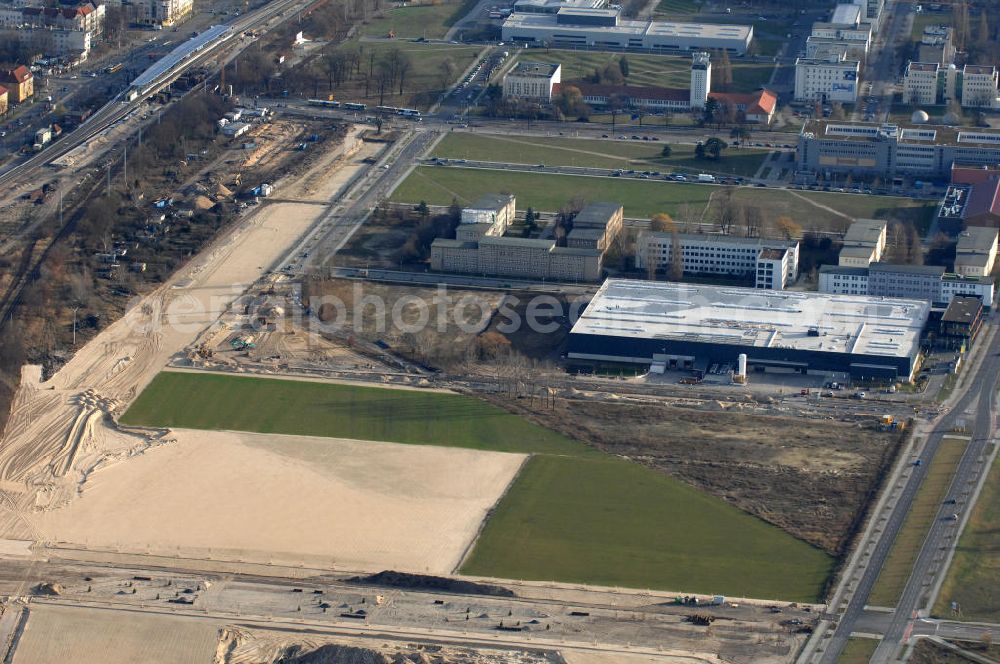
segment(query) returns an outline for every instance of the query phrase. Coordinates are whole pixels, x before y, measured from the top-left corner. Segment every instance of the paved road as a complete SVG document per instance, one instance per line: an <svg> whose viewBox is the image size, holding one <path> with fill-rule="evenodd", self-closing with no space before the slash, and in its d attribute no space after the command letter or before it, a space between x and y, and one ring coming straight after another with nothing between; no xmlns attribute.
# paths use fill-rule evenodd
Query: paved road
<svg viewBox="0 0 1000 664"><path fill-rule="evenodd" d="M921 457L925 459L932 459L944 436L959 427L968 428L972 438L960 463L946 498L956 500L956 505L941 505L896 608L884 630L884 637L871 661L877 663L892 661L914 628L913 620L917 612L927 601L933 575L946 573L942 562L949 546L954 544L960 522L949 520L951 513L962 515L971 507L969 488L987 468L982 461L988 444L994 433L993 395L1000 375L1000 334L996 334L982 351L978 364L970 364L966 370L973 373L966 378L966 390L956 404L941 418L928 438ZM927 472L928 463L913 469L890 514L862 576L820 660L824 664L835 664L851 633L860 629L864 609L881 569L910 509L915 496ZM994 314L993 325L998 322Z"/></svg>

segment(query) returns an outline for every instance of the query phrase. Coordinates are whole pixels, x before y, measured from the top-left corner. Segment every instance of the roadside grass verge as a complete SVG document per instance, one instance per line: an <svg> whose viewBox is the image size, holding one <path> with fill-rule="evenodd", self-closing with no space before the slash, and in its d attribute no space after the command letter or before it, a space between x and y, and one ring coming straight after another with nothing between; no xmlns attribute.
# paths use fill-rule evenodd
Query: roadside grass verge
<svg viewBox="0 0 1000 664"><path fill-rule="evenodd" d="M646 142L553 137L525 137L462 133L450 133L434 149L434 156L510 163L592 167L601 168L684 170L690 172L718 169L728 174L749 176L755 173L769 151L750 149L729 149L718 163L695 159L693 145L671 144L671 156L662 157L664 142Z"/></svg>
<svg viewBox="0 0 1000 664"><path fill-rule="evenodd" d="M868 664L869 661L879 643L878 639L856 638L850 638L842 651L837 664Z"/></svg>
<svg viewBox="0 0 1000 664"><path fill-rule="evenodd" d="M927 469L926 474L910 510L883 566L869 599L869 604L877 606L894 606L899 598L925 539L931 523L936 518L968 441L963 438L944 437L933 459L924 461Z"/></svg>
<svg viewBox="0 0 1000 664"><path fill-rule="evenodd" d="M478 575L760 597L793 601L819 600L834 563L826 553L722 501L647 467L603 453L471 397L443 393L253 377L177 372L161 372L120 419L127 424L341 437L533 454L491 517L461 570Z"/></svg>
<svg viewBox="0 0 1000 664"><path fill-rule="evenodd" d="M484 194L499 191L508 191L518 196L518 208L524 209L530 206L539 211L556 211L574 197L583 195L587 201L622 201L627 217L646 218L663 211L682 221L699 221L711 195L721 193L721 187L650 180L578 176L450 167L422 166L415 169L390 195L390 201L415 204L421 201L434 205L449 205L455 197L461 203L467 203ZM800 221L807 230L824 229L844 231L854 218L910 218L922 223L934 211L935 205L915 199L816 192L794 192L781 190L741 187L736 192L737 201L758 205L769 219L785 215ZM677 214L686 207L693 218L683 219ZM704 216L707 221L714 218L711 212ZM725 168L726 157L718 164Z"/></svg>
<svg viewBox="0 0 1000 664"><path fill-rule="evenodd" d="M934 615L947 618L996 623L1000 621L1000 547L997 542L1000 531L1000 456L990 470L987 480L958 543L953 561L934 608ZM952 601L958 602L960 613L954 615L949 607Z"/></svg>

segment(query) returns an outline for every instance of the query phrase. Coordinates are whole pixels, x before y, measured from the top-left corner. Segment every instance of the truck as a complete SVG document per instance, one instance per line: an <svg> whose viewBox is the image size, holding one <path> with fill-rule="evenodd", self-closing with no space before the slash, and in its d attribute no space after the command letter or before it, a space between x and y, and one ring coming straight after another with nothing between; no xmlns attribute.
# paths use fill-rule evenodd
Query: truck
<svg viewBox="0 0 1000 664"><path fill-rule="evenodd" d="M697 175L697 181L707 183L714 183L716 179L714 175L701 173Z"/></svg>

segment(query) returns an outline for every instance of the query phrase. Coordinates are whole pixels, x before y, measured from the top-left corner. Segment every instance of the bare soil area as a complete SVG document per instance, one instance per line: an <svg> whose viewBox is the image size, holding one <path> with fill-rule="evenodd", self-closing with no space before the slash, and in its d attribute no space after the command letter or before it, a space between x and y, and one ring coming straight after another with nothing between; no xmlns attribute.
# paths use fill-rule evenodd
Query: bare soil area
<svg viewBox="0 0 1000 664"><path fill-rule="evenodd" d="M310 437L177 429L169 435L174 439L137 457L91 473L79 496L63 508L34 514L33 522L49 541L66 542L91 548L147 552L155 554L293 565L305 561L315 567L375 571L389 568L448 574L457 566L485 516L521 466L524 456L459 449Z"/></svg>
<svg viewBox="0 0 1000 664"><path fill-rule="evenodd" d="M850 424L728 412L720 405L717 410L702 410L664 405L598 402L586 399L556 398L551 409L533 409L524 401L495 400L500 405L536 422L616 455L629 457L670 474L727 501L835 555L843 551L897 446L899 434L882 433Z"/></svg>

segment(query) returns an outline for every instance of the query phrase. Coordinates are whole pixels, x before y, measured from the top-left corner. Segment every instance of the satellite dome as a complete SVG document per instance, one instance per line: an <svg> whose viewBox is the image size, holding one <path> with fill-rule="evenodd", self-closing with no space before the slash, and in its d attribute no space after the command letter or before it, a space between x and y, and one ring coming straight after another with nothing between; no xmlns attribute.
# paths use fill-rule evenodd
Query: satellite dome
<svg viewBox="0 0 1000 664"><path fill-rule="evenodd" d="M923 110L917 110L912 113L911 120L911 124L924 124L928 122L930 118L927 112Z"/></svg>
<svg viewBox="0 0 1000 664"><path fill-rule="evenodd" d="M946 125L957 125L961 122L959 116L954 112L950 111L943 116L943 123Z"/></svg>

